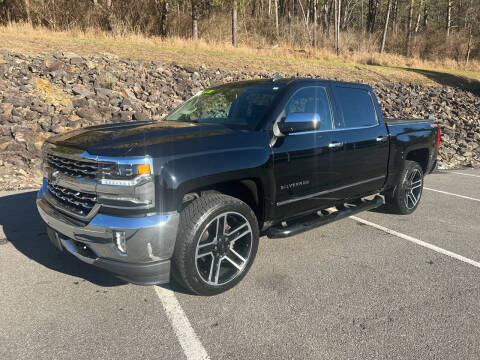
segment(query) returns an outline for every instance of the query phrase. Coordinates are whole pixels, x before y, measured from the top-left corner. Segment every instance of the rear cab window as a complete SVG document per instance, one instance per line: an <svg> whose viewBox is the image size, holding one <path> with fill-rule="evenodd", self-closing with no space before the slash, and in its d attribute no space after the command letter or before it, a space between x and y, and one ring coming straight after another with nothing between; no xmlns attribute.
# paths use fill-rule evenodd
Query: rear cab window
<svg viewBox="0 0 480 360"><path fill-rule="evenodd" d="M343 118L343 122L340 128L358 128L374 126L378 124L378 119L374 105L374 103L370 93L367 89L343 86L336 85L334 88L335 99Z"/></svg>

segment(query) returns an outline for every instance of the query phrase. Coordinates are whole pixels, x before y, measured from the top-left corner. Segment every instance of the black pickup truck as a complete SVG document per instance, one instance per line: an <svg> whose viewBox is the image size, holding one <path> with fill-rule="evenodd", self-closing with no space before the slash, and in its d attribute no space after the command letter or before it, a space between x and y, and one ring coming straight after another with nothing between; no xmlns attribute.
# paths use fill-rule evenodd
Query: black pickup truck
<svg viewBox="0 0 480 360"><path fill-rule="evenodd" d="M37 198L37 206L52 243L83 261L103 268L132 283L147 285L169 282L171 276L193 293L205 295L217 294L234 286L245 276L255 258L260 235L274 238L291 236L358 212L383 206L395 213L410 214L417 208L422 194L423 178L435 168L440 138L439 127L432 120L385 120L371 87L358 84L307 79L274 79L232 83L204 90L191 98L161 121L150 121L109 124L76 130L48 139L44 146L44 182Z"/></svg>

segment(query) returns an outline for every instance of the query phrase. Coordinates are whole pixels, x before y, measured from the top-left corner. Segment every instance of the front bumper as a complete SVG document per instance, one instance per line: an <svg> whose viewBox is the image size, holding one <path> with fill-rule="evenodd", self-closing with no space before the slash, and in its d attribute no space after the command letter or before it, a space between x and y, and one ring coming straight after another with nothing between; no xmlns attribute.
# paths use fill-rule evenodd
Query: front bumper
<svg viewBox="0 0 480 360"><path fill-rule="evenodd" d="M52 242L61 250L65 249L82 261L109 270L119 277L135 284L146 285L159 284L169 282L170 278L170 260L173 254L179 220L179 214L175 212L141 217L119 217L99 213L86 224L66 216L46 201L43 195L47 191L44 186L39 192L36 200L39 213L49 230L49 236ZM114 244L113 231L120 231L125 233L126 241L126 254L121 253Z"/></svg>

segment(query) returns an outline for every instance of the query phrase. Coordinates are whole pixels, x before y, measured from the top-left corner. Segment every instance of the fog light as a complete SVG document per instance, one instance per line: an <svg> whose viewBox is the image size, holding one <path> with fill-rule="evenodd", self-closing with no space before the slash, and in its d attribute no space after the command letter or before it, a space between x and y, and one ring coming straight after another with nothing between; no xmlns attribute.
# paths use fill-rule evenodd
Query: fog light
<svg viewBox="0 0 480 360"><path fill-rule="evenodd" d="M120 252L120 253L125 254L127 253L126 244L126 239L125 232L119 231L114 231L113 234L113 240L117 248Z"/></svg>

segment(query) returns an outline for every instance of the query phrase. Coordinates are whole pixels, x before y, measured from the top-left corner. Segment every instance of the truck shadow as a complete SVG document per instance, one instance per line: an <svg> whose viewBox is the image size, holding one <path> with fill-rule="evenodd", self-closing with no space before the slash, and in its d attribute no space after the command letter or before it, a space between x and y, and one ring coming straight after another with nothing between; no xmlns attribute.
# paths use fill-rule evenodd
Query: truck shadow
<svg viewBox="0 0 480 360"><path fill-rule="evenodd" d="M84 263L68 253L59 251L51 244L40 216L37 211L35 203L36 191L32 191L0 197L0 225L2 226L7 239L16 249L29 258L50 269L69 275L82 278L94 284L105 287L117 286L126 284L126 282L115 277L110 273L102 269Z"/></svg>
<svg viewBox="0 0 480 360"><path fill-rule="evenodd" d="M369 212L379 213L384 214L391 214L391 211L388 210L385 205L380 206L380 207L369 210Z"/></svg>
<svg viewBox="0 0 480 360"><path fill-rule="evenodd" d="M475 95L480 96L480 81L462 76L453 74L430 70L411 68L401 68L401 69L420 74L432 80L441 85L459 88L470 92Z"/></svg>

